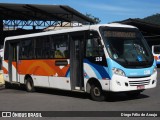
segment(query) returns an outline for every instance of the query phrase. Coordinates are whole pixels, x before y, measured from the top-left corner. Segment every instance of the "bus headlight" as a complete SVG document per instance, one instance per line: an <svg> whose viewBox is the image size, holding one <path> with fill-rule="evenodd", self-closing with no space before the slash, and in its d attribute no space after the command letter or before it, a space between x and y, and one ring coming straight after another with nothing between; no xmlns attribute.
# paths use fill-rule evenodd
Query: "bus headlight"
<svg viewBox="0 0 160 120"><path fill-rule="evenodd" d="M125 74L123 70L116 68L112 68L113 73L121 76L125 76Z"/></svg>

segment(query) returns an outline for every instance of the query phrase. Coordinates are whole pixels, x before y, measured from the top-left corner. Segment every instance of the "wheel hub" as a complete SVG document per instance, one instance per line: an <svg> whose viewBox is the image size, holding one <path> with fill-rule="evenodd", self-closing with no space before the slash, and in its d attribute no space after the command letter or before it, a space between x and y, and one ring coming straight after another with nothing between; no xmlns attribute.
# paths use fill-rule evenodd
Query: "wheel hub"
<svg viewBox="0 0 160 120"><path fill-rule="evenodd" d="M96 96L100 96L100 91L96 86L93 91L94 91L94 95Z"/></svg>

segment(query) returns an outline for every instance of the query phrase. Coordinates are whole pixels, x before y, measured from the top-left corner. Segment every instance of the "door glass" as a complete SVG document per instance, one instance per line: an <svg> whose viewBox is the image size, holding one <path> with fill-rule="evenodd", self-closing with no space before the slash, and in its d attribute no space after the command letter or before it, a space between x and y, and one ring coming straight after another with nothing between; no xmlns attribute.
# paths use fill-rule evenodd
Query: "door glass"
<svg viewBox="0 0 160 120"><path fill-rule="evenodd" d="M104 48L101 42L101 40L97 32L95 31L91 31L93 32L90 32L87 38L86 43L86 48L85 57L90 63L91 61L90 65L92 63L103 66L107 66L106 57L105 58Z"/></svg>
<svg viewBox="0 0 160 120"><path fill-rule="evenodd" d="M84 39L84 34L77 33L77 35L75 34L71 35L70 53L71 63L70 61L71 65L71 79L72 89L76 89L79 88L77 89L82 90L83 85L84 87L83 82L84 84L83 77L83 55L84 47L83 43Z"/></svg>

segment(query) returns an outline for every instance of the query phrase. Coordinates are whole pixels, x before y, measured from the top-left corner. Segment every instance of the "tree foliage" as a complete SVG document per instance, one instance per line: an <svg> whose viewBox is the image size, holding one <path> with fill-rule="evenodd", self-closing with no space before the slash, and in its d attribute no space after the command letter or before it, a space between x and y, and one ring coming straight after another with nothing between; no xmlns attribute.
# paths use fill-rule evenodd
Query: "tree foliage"
<svg viewBox="0 0 160 120"><path fill-rule="evenodd" d="M86 16L92 19L96 22L96 24L100 23L102 21L97 17L96 17L91 14L86 13Z"/></svg>
<svg viewBox="0 0 160 120"><path fill-rule="evenodd" d="M143 20L150 23L155 24L156 24L160 25L160 14L158 13L153 15L152 15L142 19Z"/></svg>

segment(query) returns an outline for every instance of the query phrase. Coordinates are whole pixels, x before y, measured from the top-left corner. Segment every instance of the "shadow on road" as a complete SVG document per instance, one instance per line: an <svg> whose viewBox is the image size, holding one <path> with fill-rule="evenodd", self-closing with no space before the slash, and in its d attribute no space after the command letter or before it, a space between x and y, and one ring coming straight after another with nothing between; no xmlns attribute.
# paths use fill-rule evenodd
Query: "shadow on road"
<svg viewBox="0 0 160 120"><path fill-rule="evenodd" d="M71 97L83 99L88 99L88 94L79 92L68 91L62 90L53 89L41 88L36 88L36 92L41 93L49 94L54 95L58 95L62 96Z"/></svg>
<svg viewBox="0 0 160 120"><path fill-rule="evenodd" d="M39 93L43 93L45 94L56 95L70 97L84 99L90 99L90 97L87 93L75 92L60 90L55 89L41 88L36 88L36 92ZM126 101L140 99L144 99L150 97L148 96L143 94L143 93L141 94L137 97L129 97L124 93L114 93L110 94L105 94L107 95L106 102L115 102ZM20 87L15 85L12 89L26 91L25 87L23 86ZM0 89L1 90L5 90L5 88L3 87L1 88Z"/></svg>
<svg viewBox="0 0 160 120"><path fill-rule="evenodd" d="M130 97L128 96L124 93L111 93L113 94L109 94L108 98L105 100L108 102L115 102L126 101L140 99L144 99L150 97L148 95L144 95L142 92L139 96L135 97Z"/></svg>

